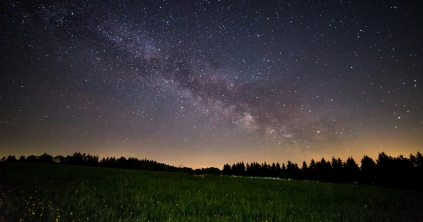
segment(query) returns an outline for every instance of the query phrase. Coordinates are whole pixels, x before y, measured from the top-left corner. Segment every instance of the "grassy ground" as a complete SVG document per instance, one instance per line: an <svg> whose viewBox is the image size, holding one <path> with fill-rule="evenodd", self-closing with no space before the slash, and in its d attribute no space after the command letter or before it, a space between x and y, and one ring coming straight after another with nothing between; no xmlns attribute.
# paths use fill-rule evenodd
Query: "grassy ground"
<svg viewBox="0 0 423 222"><path fill-rule="evenodd" d="M166 221L423 221L423 194L419 192L393 190L371 187L290 181L276 181L257 179L221 177L217 176L195 177L183 174L112 169L74 166L14 163L1 163L0 168L0 221Z"/></svg>

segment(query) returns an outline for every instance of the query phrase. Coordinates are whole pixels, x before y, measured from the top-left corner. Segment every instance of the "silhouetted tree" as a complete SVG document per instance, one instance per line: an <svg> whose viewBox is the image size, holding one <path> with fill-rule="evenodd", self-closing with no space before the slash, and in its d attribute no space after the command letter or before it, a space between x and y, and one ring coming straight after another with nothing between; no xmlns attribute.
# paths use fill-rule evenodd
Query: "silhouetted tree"
<svg viewBox="0 0 423 222"><path fill-rule="evenodd" d="M358 179L359 172L360 170L354 159L351 157L349 157L344 164L345 174L346 172L346 176L348 179L350 184L351 183L357 183Z"/></svg>
<svg viewBox="0 0 423 222"><path fill-rule="evenodd" d="M268 166L266 162L264 162L261 167L261 175L259 176L264 177L268 176L268 170L269 172Z"/></svg>
<svg viewBox="0 0 423 222"><path fill-rule="evenodd" d="M311 159L308 169L309 171L308 178L306 179L311 180L315 180L317 179L316 175L316 171L315 167L316 163L315 163L314 159Z"/></svg>
<svg viewBox="0 0 423 222"><path fill-rule="evenodd" d="M366 155L365 155L361 161L361 170L360 183L369 185L373 185L375 181L376 173L376 163L373 161L374 160Z"/></svg>
<svg viewBox="0 0 423 222"><path fill-rule="evenodd" d="M395 188L414 188L413 184L414 166L411 160L407 158L402 155L399 156L393 159L393 165L394 170L393 175L397 175L396 178L392 176L390 179L390 183L394 185Z"/></svg>
<svg viewBox="0 0 423 222"><path fill-rule="evenodd" d="M251 171L247 174L250 176L261 176L261 165L256 162L252 162L250 165L250 170L248 171Z"/></svg>
<svg viewBox="0 0 423 222"><path fill-rule="evenodd" d="M126 158L122 156L123 157L118 158L116 162L116 167L119 168L127 168L126 163Z"/></svg>
<svg viewBox="0 0 423 222"><path fill-rule="evenodd" d="M317 179L321 181L330 182L330 177L331 171L332 169L329 161L326 161L323 157L320 162L315 163L314 168L314 170L316 178Z"/></svg>
<svg viewBox="0 0 423 222"><path fill-rule="evenodd" d="M25 160L25 156L23 155L21 155L19 159L19 162L24 162Z"/></svg>
<svg viewBox="0 0 423 222"><path fill-rule="evenodd" d="M242 162L235 164L232 168L233 173L234 171L234 175L236 175L243 176L245 172L245 164Z"/></svg>
<svg viewBox="0 0 423 222"><path fill-rule="evenodd" d="M290 162L291 161L288 161L287 166L287 170L286 170L289 175L294 179L299 179L300 175L300 171L301 172L296 163L295 164Z"/></svg>
<svg viewBox="0 0 423 222"><path fill-rule="evenodd" d="M66 162L67 164L78 165L83 165L84 161L83 160L82 154L78 152L76 152L71 156L67 156L66 158Z"/></svg>
<svg viewBox="0 0 423 222"><path fill-rule="evenodd" d="M54 163L53 161L53 157L50 155L46 153L44 153L44 154L38 157L38 162L43 163Z"/></svg>
<svg viewBox="0 0 423 222"><path fill-rule="evenodd" d="M381 153L379 153L377 161L377 171L375 183L379 186L389 186L389 177L391 176L395 176L391 173L394 171L392 161L393 163L393 159L392 157L387 155L383 152Z"/></svg>
<svg viewBox="0 0 423 222"><path fill-rule="evenodd" d="M225 175L232 175L231 168L229 164L225 164L223 168L222 174Z"/></svg>
<svg viewBox="0 0 423 222"><path fill-rule="evenodd" d="M340 158L336 159L333 157L331 162L332 170L331 177L331 181L337 183L345 183L346 181L344 173L344 165L343 161Z"/></svg>
<svg viewBox="0 0 423 222"><path fill-rule="evenodd" d="M410 154L410 160L414 167L413 181L415 189L418 189L423 190L423 155L419 152L417 152L416 156Z"/></svg>
<svg viewBox="0 0 423 222"><path fill-rule="evenodd" d="M37 162L37 157L33 155L31 155L27 157L25 161L28 162L33 163Z"/></svg>
<svg viewBox="0 0 423 222"><path fill-rule="evenodd" d="M308 170L308 167L306 162L304 161L303 161L301 170L305 172L306 171Z"/></svg>
<svg viewBox="0 0 423 222"><path fill-rule="evenodd" d="M310 175L309 169L306 162L304 161L303 161L301 169L301 179L306 180L310 179L309 178L309 173Z"/></svg>
<svg viewBox="0 0 423 222"><path fill-rule="evenodd" d="M279 163L277 163L276 166L276 170L277 172L275 173L279 173L281 171L281 167Z"/></svg>
<svg viewBox="0 0 423 222"><path fill-rule="evenodd" d="M419 168L423 168L423 155L419 152L418 151L416 155L414 159L413 157L413 161L412 161L415 167Z"/></svg>
<svg viewBox="0 0 423 222"><path fill-rule="evenodd" d="M194 170L192 168L184 167L182 168L182 172L188 173L189 174L193 174Z"/></svg>
<svg viewBox="0 0 423 222"><path fill-rule="evenodd" d="M10 155L6 158L5 162L17 162L17 160L15 156L16 155Z"/></svg>
<svg viewBox="0 0 423 222"><path fill-rule="evenodd" d="M274 163L273 162L270 168L270 172L269 176L272 177L277 177L277 175L276 164Z"/></svg>
<svg viewBox="0 0 423 222"><path fill-rule="evenodd" d="M252 168L251 164L247 163L246 163L245 167L246 165L246 167L244 175L247 176L253 176L251 175L252 173Z"/></svg>

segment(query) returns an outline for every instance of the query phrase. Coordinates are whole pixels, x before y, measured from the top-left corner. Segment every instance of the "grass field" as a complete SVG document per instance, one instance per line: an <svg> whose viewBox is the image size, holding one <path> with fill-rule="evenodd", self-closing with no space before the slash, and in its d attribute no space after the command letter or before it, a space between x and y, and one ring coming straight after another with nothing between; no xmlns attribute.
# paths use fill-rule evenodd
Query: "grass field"
<svg viewBox="0 0 423 222"><path fill-rule="evenodd" d="M222 177L216 176L194 177L186 174L140 171L74 166L19 163L0 163L0 221L201 221L423 221L423 194L419 192L386 189L371 187L292 181L278 181L257 179Z"/></svg>

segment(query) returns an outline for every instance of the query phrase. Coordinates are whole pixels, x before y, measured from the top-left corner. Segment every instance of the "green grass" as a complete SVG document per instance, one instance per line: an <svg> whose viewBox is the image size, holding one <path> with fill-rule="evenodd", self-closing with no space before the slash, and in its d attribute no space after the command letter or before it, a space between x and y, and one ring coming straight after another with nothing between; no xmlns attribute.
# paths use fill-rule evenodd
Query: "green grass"
<svg viewBox="0 0 423 222"><path fill-rule="evenodd" d="M0 221L172 221L423 221L423 196L421 192L394 190L371 187L291 181L274 181L270 180L208 176L202 178L190 176L185 174L111 169L90 167L17 163L1 163L0 168Z"/></svg>

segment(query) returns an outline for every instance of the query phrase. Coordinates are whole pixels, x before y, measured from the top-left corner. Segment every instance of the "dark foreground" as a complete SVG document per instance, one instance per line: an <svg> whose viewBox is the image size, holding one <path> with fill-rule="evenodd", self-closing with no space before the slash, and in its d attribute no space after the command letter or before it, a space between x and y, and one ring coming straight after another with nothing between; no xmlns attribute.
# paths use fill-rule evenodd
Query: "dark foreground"
<svg viewBox="0 0 423 222"><path fill-rule="evenodd" d="M76 166L20 163L0 163L0 221L201 221L423 221L423 192L417 192L360 186L291 181L277 181L261 179L237 178L213 176L195 177L186 174L125 170Z"/></svg>

